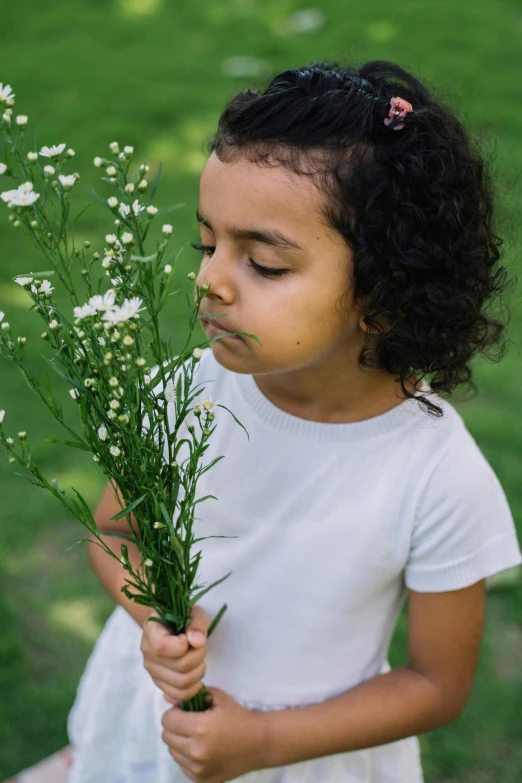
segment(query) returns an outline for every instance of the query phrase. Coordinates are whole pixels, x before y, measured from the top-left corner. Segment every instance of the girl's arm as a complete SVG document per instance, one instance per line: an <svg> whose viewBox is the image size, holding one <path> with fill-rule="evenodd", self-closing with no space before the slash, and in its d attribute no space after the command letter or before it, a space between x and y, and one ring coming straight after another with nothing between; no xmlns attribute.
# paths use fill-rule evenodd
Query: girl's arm
<svg viewBox="0 0 522 783"><path fill-rule="evenodd" d="M92 566L98 577L107 591L132 617L141 627L153 611L150 607L142 606L127 598L120 590L128 576L119 561L107 554L99 545L89 543L88 548ZM129 535L129 526L125 517L115 521L110 518L120 512L122 508L118 502L113 484L109 481L99 502L94 515L97 526L100 531L115 532ZM141 558L136 545L131 542L125 542L128 546L128 557L135 569L139 566ZM105 543L120 558L122 539L106 536ZM134 530L137 530L137 522L132 512L130 515ZM88 535L92 542L96 540L93 535Z"/></svg>
<svg viewBox="0 0 522 783"><path fill-rule="evenodd" d="M263 713L265 746L264 767L277 767L324 756L376 746L435 729L456 719L464 709L472 689L482 637L485 609L485 579L467 588L440 593L421 593L410 590L408 601L408 664L376 677L336 697L319 704L279 711Z"/></svg>

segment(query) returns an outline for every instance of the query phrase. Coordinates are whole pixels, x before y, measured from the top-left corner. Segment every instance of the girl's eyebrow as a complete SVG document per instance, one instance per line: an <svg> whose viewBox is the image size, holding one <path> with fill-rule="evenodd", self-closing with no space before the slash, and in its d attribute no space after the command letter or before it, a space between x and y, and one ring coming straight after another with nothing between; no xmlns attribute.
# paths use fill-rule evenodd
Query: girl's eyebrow
<svg viewBox="0 0 522 783"><path fill-rule="evenodd" d="M277 230L261 230L249 227L241 228L231 227L227 229L227 233L235 239L249 239L284 249L296 249L305 253L305 249L295 241L287 237ZM198 221L213 231L209 222L200 215L199 210L197 210L196 217Z"/></svg>

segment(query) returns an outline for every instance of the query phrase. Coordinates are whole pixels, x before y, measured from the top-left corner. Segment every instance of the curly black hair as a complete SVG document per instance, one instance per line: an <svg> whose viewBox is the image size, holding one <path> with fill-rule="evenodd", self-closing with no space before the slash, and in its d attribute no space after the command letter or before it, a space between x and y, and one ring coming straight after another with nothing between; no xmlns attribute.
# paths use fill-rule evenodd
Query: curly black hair
<svg viewBox="0 0 522 783"><path fill-rule="evenodd" d="M478 351L494 360L488 348L499 344L505 324L482 311L486 301L505 291L507 270L497 266L503 241L496 233L496 188L481 146L463 126L453 109L434 97L418 79L398 65L388 61L374 60L355 66L325 60L285 71L273 77L263 92L246 88L229 100L219 118L217 131L206 145L207 154L213 152L225 162L241 156L265 165L283 165L297 174L317 177L327 198L323 213L324 220L343 236L353 255L352 301L363 302L368 332L358 359L360 368L377 368L392 374L406 398L415 398L431 414L440 418L444 411L425 396L410 393L404 382L411 381L416 392L426 374L433 393L449 393L463 383L476 393L470 362ZM391 98L399 96L413 105L413 111L386 126ZM506 347L501 344L499 361Z"/></svg>

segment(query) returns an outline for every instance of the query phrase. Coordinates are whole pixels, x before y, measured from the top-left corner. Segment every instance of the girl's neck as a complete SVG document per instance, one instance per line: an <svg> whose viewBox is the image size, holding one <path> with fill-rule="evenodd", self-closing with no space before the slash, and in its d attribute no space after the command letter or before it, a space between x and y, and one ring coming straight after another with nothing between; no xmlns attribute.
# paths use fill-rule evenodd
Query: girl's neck
<svg viewBox="0 0 522 783"><path fill-rule="evenodd" d="M289 373L269 373L253 376L258 388L270 402L285 412L306 420L325 423L346 423L363 421L385 413L400 404L406 399L401 391L400 384L389 375L364 372L348 377L331 375L328 379L315 376L305 368ZM412 381L405 385L412 394L415 390Z"/></svg>

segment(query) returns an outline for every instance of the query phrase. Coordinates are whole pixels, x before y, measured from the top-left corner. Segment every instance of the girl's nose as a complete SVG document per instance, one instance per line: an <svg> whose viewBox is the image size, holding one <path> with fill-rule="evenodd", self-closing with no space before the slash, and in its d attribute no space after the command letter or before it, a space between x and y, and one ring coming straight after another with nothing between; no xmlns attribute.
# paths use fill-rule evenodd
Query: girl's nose
<svg viewBox="0 0 522 783"><path fill-rule="evenodd" d="M233 289L232 268L231 264L226 262L223 258L217 259L215 253L206 263L204 259L200 267L196 280L197 285L201 286L207 283L211 285L206 295L211 297L214 296L223 301L230 302L234 296Z"/></svg>

